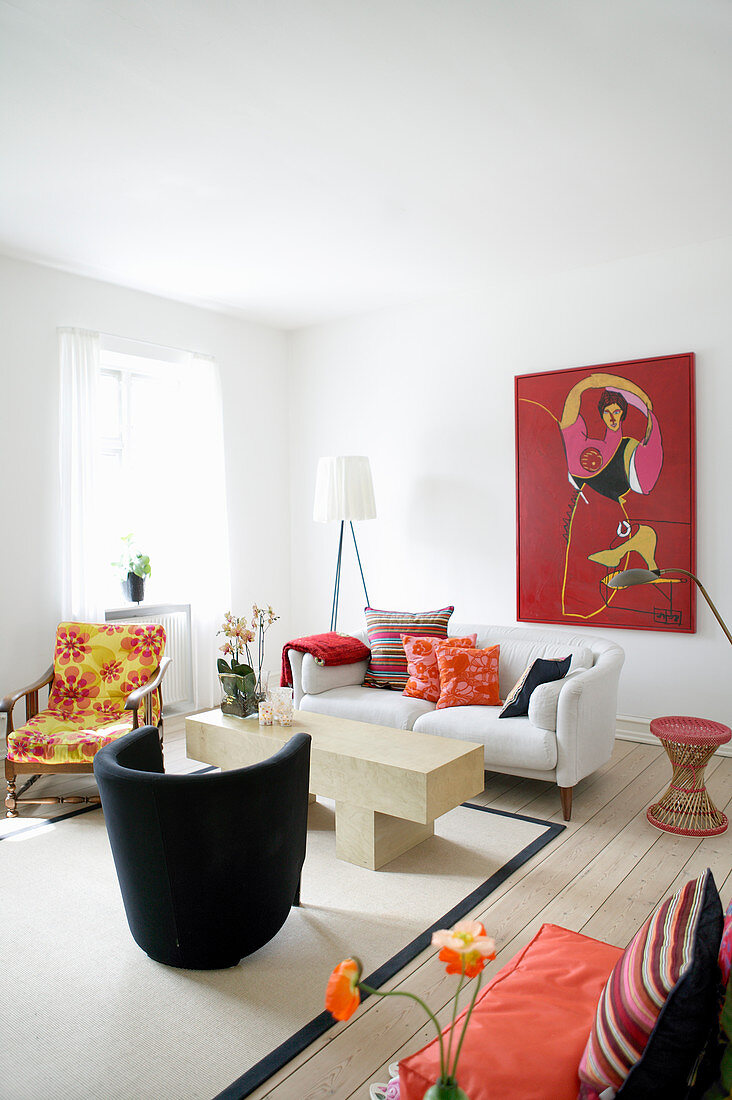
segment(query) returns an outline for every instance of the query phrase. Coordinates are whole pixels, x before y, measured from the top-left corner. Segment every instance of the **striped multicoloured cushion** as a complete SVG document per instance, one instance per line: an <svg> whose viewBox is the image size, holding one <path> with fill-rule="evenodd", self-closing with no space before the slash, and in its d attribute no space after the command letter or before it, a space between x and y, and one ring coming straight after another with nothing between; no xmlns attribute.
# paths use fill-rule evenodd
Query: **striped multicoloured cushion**
<svg viewBox="0 0 732 1100"><path fill-rule="evenodd" d="M409 678L407 659L401 635L406 634L442 638L446 638L449 619L455 609L452 605L435 611L412 613L379 610L367 607L365 613L371 655L363 686L393 689L403 691Z"/></svg>
<svg viewBox="0 0 732 1100"><path fill-rule="evenodd" d="M687 883L678 893L660 903L630 943L612 971L598 1003L595 1020L579 1069L581 1100L591 1100L608 1089L620 1090L618 1097L648 1100L686 1095L684 1085L715 1019L717 973L717 956L722 929L722 909L710 869L697 879Z"/></svg>

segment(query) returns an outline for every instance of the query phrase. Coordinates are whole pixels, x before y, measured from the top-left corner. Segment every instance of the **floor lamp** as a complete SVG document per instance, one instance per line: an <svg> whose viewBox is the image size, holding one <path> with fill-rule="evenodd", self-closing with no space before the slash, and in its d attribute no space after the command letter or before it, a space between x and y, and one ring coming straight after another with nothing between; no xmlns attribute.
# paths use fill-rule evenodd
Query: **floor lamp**
<svg viewBox="0 0 732 1100"><path fill-rule="evenodd" d="M353 524L353 520L368 520L376 517L376 512L369 458L364 456L320 457L317 471L313 519L318 522L341 521L331 614L331 631L336 631L344 531L345 522L349 523L366 599L366 605L370 605Z"/></svg>
<svg viewBox="0 0 732 1100"><path fill-rule="evenodd" d="M647 810L646 816L653 826L678 835L703 837L720 835L728 828L728 818L713 803L705 787L704 770L717 747L730 741L730 728L720 723L686 716L669 716L651 720L650 731L661 740L673 768L671 783L664 795ZM670 572L680 574L696 584L728 640L732 644L732 635L702 584L694 574L682 568L657 569L631 568L608 578L605 583L611 588L620 589L656 582Z"/></svg>
<svg viewBox="0 0 732 1100"><path fill-rule="evenodd" d="M732 636L700 580L692 573L680 568L654 569L631 568L620 572L609 578L605 582L608 587L619 589L655 582L668 573L678 573L694 581L718 622L728 640L732 644Z"/></svg>

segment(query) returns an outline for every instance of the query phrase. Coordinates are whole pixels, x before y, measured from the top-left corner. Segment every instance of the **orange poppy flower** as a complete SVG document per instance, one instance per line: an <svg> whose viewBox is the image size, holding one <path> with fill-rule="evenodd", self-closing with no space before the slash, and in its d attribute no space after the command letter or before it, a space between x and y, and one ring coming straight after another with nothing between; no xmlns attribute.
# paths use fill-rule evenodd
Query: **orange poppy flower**
<svg viewBox="0 0 732 1100"><path fill-rule="evenodd" d="M432 934L432 945L442 947L438 958L447 964L446 969L447 974L464 974L468 978L476 977L484 968L486 961L495 958L495 942L487 937L484 926L478 921L459 921L452 930L441 930Z"/></svg>
<svg viewBox="0 0 732 1100"><path fill-rule="evenodd" d="M357 960L349 958L339 964L332 973L329 979L326 992L325 1007L332 1014L336 1020L345 1021L351 1017L360 1004L360 995L358 984L361 974L361 966Z"/></svg>

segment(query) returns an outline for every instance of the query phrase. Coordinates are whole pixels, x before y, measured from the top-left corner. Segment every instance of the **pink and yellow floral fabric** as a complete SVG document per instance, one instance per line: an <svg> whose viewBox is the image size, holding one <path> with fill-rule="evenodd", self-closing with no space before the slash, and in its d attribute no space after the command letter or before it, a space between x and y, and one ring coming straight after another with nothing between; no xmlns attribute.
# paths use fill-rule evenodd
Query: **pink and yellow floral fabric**
<svg viewBox="0 0 732 1100"><path fill-rule="evenodd" d="M132 728L133 714L124 710L125 701L132 692L147 683L158 668L165 649L166 637L162 626L155 624L96 624L65 622L58 626L54 658L54 676L47 707L26 723L8 735L8 758L13 761L52 764L90 763L98 749ZM153 716L156 723L160 716L159 698L156 692L153 696Z"/></svg>
<svg viewBox="0 0 732 1100"><path fill-rule="evenodd" d="M435 709L471 705L494 706L501 705L499 694L499 665L500 645L490 646L484 649L460 648L438 643L436 649L441 690Z"/></svg>
<svg viewBox="0 0 732 1100"><path fill-rule="evenodd" d="M440 695L440 680L435 647L439 639L422 636L401 635L407 659L409 678L403 691L403 695L436 703ZM475 646L477 637L475 633L468 636L449 638L441 644L462 648Z"/></svg>

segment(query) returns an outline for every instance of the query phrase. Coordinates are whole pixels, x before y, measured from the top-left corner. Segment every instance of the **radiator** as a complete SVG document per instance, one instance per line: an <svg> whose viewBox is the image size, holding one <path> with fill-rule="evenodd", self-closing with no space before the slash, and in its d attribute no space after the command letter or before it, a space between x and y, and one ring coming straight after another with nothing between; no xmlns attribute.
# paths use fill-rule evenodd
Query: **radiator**
<svg viewBox="0 0 732 1100"><path fill-rule="evenodd" d="M192 642L190 605L144 605L105 611L105 621L129 623L140 621L163 625L166 633L166 655L170 657L172 662L165 675L162 686L164 709L164 715L180 714L195 709L192 669Z"/></svg>

